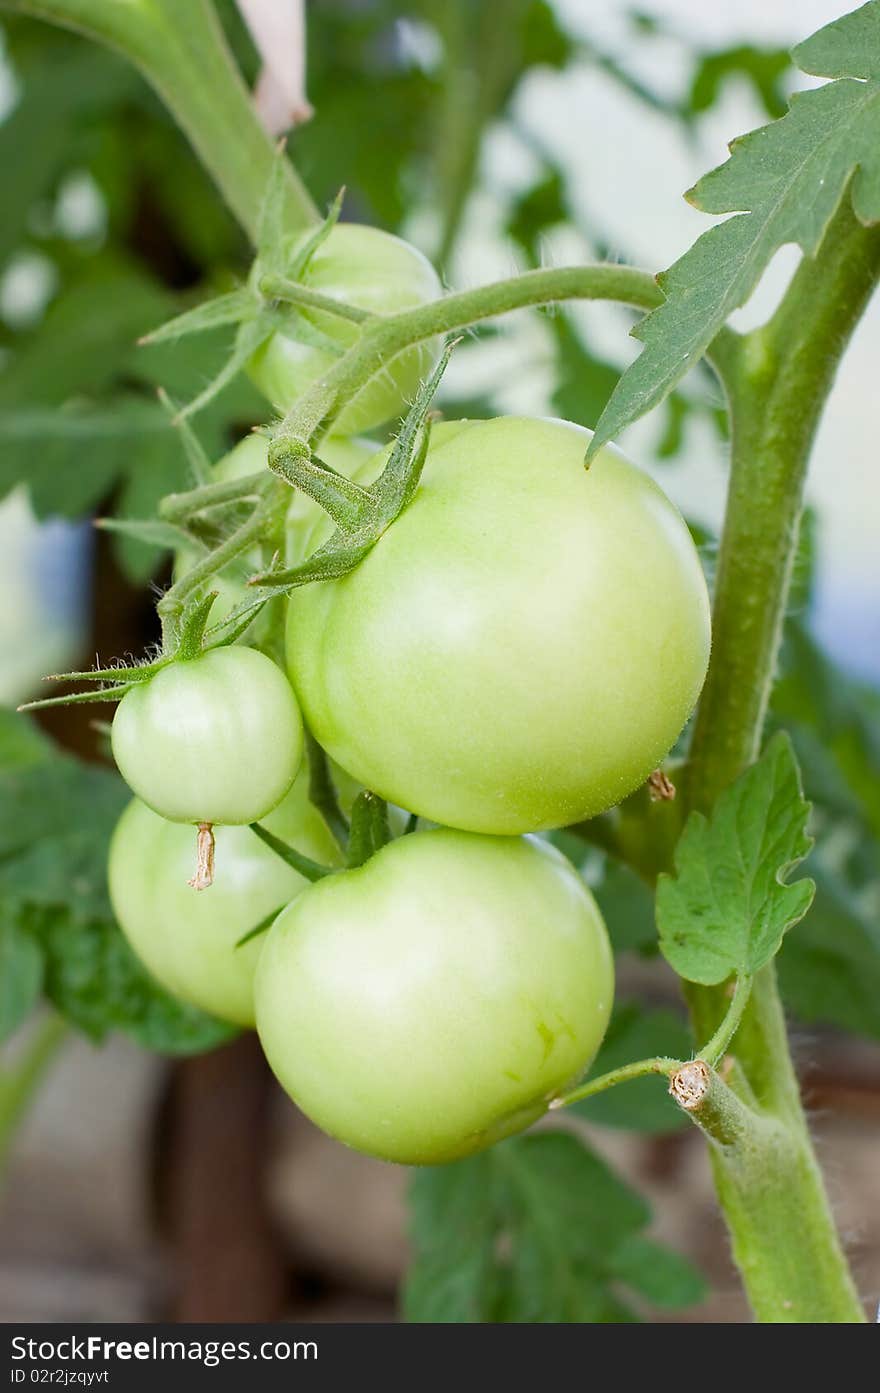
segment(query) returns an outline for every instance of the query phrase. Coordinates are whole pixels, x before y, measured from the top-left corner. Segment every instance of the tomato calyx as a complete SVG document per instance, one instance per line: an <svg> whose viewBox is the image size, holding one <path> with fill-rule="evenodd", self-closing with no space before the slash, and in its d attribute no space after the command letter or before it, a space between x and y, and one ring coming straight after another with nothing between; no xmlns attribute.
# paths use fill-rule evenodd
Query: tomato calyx
<svg viewBox="0 0 880 1393"><path fill-rule="evenodd" d="M176 424L186 420L208 405L276 332L335 356L341 356L343 348L309 319L305 310L315 308L358 324L371 317L369 312L314 292L301 284L313 257L338 221L345 190L341 189L324 220L292 256L289 240L284 234L285 187L283 154L279 151L273 166L262 207L257 234L257 252L245 285L204 302L158 327L138 341L142 345L153 345L228 325L238 325L232 351L219 372L196 397L177 411Z"/></svg>
<svg viewBox="0 0 880 1393"><path fill-rule="evenodd" d="M446 346L433 372L420 386L381 474L367 489L340 474L313 454L303 441L280 435L269 447L269 467L292 487L300 488L324 510L337 526L331 538L304 561L293 568L271 569L251 577L247 584L285 592L318 581L338 578L355 569L410 502L418 486L428 452L430 436L429 408L457 339Z"/></svg>

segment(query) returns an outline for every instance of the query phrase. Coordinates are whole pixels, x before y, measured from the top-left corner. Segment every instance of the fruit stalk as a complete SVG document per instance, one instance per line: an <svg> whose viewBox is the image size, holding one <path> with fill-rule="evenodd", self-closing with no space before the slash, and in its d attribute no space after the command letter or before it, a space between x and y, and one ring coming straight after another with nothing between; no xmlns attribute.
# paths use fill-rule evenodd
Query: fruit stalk
<svg viewBox="0 0 880 1393"><path fill-rule="evenodd" d="M716 585L713 654L696 721L684 792L689 806L707 809L758 752L775 667L802 507L803 486L813 438L840 359L880 274L880 230L864 228L855 218L847 195L830 223L816 258L804 258L773 318L741 340L736 371L727 373L733 437L729 493ZM736 1038L736 1058L762 1115L744 1147L713 1149L713 1167L719 1198L732 1234L734 1254L759 1321L860 1322L865 1318L842 1251L809 1135L790 1052L773 965L758 974ZM688 1000L698 1039L715 1031L728 1005L722 988L688 987ZM765 1132L765 1118L777 1125Z"/></svg>
<svg viewBox="0 0 880 1393"><path fill-rule="evenodd" d="M85 33L122 53L146 76L175 118L251 241L255 243L260 211L274 157L273 142L263 128L233 58L210 0L129 0L124 5L117 0L2 0L3 7ZM285 227L292 233L319 221L315 206L293 167L285 161Z"/></svg>

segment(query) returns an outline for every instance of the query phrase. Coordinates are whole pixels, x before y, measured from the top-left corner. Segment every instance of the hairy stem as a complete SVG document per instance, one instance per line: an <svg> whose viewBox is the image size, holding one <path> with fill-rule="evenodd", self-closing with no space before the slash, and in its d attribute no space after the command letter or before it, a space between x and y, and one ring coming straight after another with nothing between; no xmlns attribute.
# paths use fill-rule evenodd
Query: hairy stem
<svg viewBox="0 0 880 1393"><path fill-rule="evenodd" d="M663 301L653 277L645 271L619 265L599 264L534 270L510 279L444 297L392 316L376 316L364 325L356 343L309 387L287 415L277 435L304 444L332 420L359 387L382 370L390 359L407 347L519 309L559 303L570 299L611 300L648 310ZM706 353L721 378L725 379L736 360L737 335L724 328Z"/></svg>
<svg viewBox="0 0 880 1393"><path fill-rule="evenodd" d="M235 558L257 544L271 516L271 498L255 508L251 516L227 539L183 575L165 594L156 607L162 624L163 652L170 653L176 640L178 623L189 597L205 582Z"/></svg>
<svg viewBox="0 0 880 1393"><path fill-rule="evenodd" d="M260 209L274 159L274 146L257 116L249 94L231 54L210 0L55 0L1 0L4 7L77 30L118 50L140 69L173 114L251 241L255 242ZM319 221L313 202L292 166L285 162L285 226L290 232L299 230Z"/></svg>
<svg viewBox="0 0 880 1393"><path fill-rule="evenodd" d="M712 661L696 721L684 792L690 806L707 809L758 752L776 662L802 505L803 485L812 441L841 357L880 274L880 230L863 228L855 219L847 197L829 226L816 258L803 260L777 312L766 326L748 335L740 346L738 371L727 374L732 424L732 455L728 501L716 583ZM772 964L757 976L737 1034L736 1056L752 1094L762 1109L784 1127L788 1151L784 1166L775 1167L773 1147L748 1170L748 1183L726 1152L713 1152L715 1178L749 1296L759 1320L861 1321L864 1317L839 1244L803 1113ZM689 987L688 1000L698 1039L713 1034L728 1008L723 988ZM783 1289L773 1282L781 1262L779 1247L785 1248Z"/></svg>

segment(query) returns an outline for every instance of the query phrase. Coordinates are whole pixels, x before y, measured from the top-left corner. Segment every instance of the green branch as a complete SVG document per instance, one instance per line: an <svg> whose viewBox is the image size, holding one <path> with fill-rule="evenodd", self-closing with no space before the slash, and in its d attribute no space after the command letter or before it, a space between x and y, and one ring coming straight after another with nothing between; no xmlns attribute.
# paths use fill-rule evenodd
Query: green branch
<svg viewBox="0 0 880 1393"><path fill-rule="evenodd" d="M5 8L71 28L111 46L139 68L172 113L250 239L255 243L260 209L273 163L274 145L258 119L251 98L233 58L210 0L51 0L0 0ZM285 161L285 230L295 232L318 221L317 210L293 167Z"/></svg>
<svg viewBox="0 0 880 1393"><path fill-rule="evenodd" d="M524 308L545 306L573 299L612 300L648 311L663 300L651 274L634 268L607 264L532 270L516 277L446 296L391 316L377 316L366 322L356 343L307 389L285 418L276 436L307 445L366 381L383 370L385 364L402 350L416 344ZM706 354L724 383L734 372L741 337L724 328Z"/></svg>

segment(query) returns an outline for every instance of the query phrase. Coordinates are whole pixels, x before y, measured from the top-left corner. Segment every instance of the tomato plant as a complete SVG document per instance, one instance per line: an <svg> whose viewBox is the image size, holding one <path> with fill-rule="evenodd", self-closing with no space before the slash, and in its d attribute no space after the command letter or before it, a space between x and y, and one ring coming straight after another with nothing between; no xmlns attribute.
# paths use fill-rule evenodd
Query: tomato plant
<svg viewBox="0 0 880 1393"><path fill-rule="evenodd" d="M137 796L162 817L181 823L243 824L256 821L275 808L293 783L303 755L302 723L296 701L285 678L271 660L250 648L225 648L165 667L147 682L133 686L117 707L112 726L112 750L121 774Z"/></svg>
<svg viewBox="0 0 880 1393"><path fill-rule="evenodd" d="M439 296L441 288L435 269L418 250L401 239L374 228L357 224L337 224L310 258L302 274L303 285L370 312L390 313L418 306ZM285 412L306 387L333 363L334 349L351 345L357 337L357 328L346 320L312 309L302 311L316 332L330 341L324 348L320 337L293 337L279 331L255 352L248 369L255 383L278 410ZM343 408L335 422L336 432L345 435L358 434L400 414L439 355L439 346L432 341L411 347L389 359ZM302 248L302 238L290 248L291 261Z"/></svg>
<svg viewBox="0 0 880 1393"><path fill-rule="evenodd" d="M266 916L290 903L308 882L264 844L249 827L227 826L216 829L217 871L209 893L199 894L187 884L192 862L192 839L187 827L163 819L135 798L121 815L110 845L108 875L111 900L119 923L132 948L156 979L170 992L221 1019L243 1027L254 1025L253 978L261 943L259 936L237 947L239 941ZM333 862L338 856L337 847L321 817L308 800L307 781L301 776L278 806L264 820L265 828L314 860Z"/></svg>
<svg viewBox="0 0 880 1393"><path fill-rule="evenodd" d="M285 909L268 936L256 973L257 1027L270 1064L293 1099L328 1132L351 1145L385 1159L417 1165L448 1161L481 1149L533 1122L562 1087L580 1075L597 1050L609 1017L613 993L613 966L605 928L593 898L580 877L557 851L537 841L483 837L441 829L404 837L382 849L363 866L317 883Z"/></svg>
<svg viewBox="0 0 880 1393"><path fill-rule="evenodd" d="M512 417L469 424L430 450L417 497L350 576L293 592L288 621L288 667L309 724L332 757L371 789L435 821L476 831L511 834L583 820L611 806L642 783L668 752L693 709L706 673L710 633L708 599L700 562L684 523L653 481L609 447L584 472L582 459L590 434L569 424Z"/></svg>

